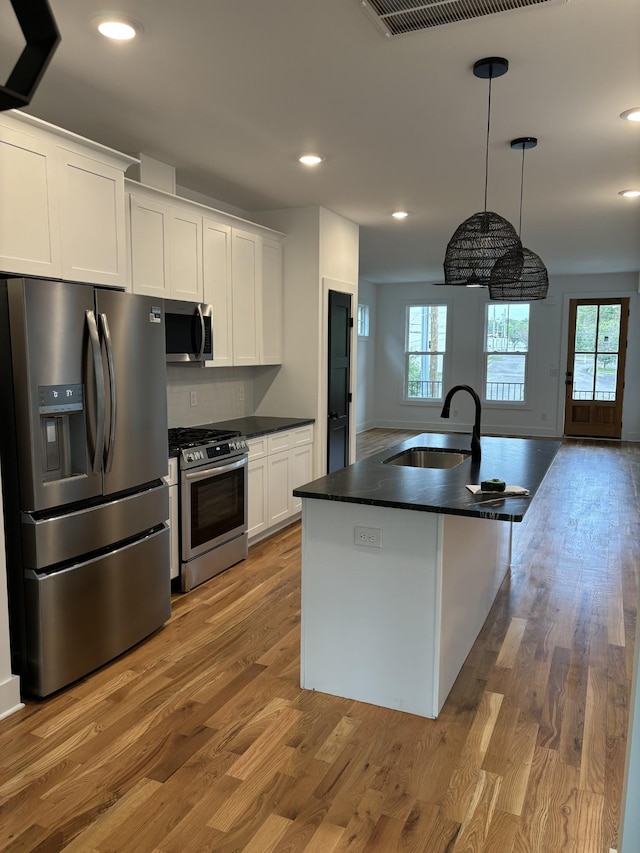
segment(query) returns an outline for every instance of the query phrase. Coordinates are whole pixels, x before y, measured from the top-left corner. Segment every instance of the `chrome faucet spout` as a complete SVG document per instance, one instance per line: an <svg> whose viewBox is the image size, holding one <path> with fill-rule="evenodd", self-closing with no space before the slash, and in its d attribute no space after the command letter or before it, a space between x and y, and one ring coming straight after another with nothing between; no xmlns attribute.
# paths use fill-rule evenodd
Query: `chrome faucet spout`
<svg viewBox="0 0 640 853"><path fill-rule="evenodd" d="M441 417L446 418L450 418L450 408L451 400L455 393L460 390L466 391L472 396L475 406L475 418L472 431L471 444L471 455L473 463L479 463L481 458L480 432L481 416L481 402L479 397L475 390L469 385L456 385L448 391L444 401L441 413Z"/></svg>

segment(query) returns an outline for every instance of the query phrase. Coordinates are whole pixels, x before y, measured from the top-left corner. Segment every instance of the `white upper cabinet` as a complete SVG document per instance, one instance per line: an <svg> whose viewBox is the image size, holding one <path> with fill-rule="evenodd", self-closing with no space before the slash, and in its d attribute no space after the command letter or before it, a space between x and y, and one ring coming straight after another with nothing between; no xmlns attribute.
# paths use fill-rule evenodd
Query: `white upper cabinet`
<svg viewBox="0 0 640 853"><path fill-rule="evenodd" d="M18 130L0 125L0 260L0 268L5 271L56 277L61 274L59 223L56 207L56 180L55 147L48 141L34 138Z"/></svg>
<svg viewBox="0 0 640 853"><path fill-rule="evenodd" d="M85 281L97 284L124 286L128 283L126 246L124 176L122 171L102 162L58 148L58 171L60 184L62 258L62 278Z"/></svg>
<svg viewBox="0 0 640 853"><path fill-rule="evenodd" d="M193 214L189 211L170 207L167 216L169 267L169 285L171 298L197 302L203 302L202 228L202 216Z"/></svg>
<svg viewBox="0 0 640 853"><path fill-rule="evenodd" d="M202 217L189 210L188 206L168 205L162 200L132 192L130 196L131 262L132 287L133 293L196 302L203 302L202 227Z"/></svg>
<svg viewBox="0 0 640 853"><path fill-rule="evenodd" d="M258 235L238 229L232 228L232 265L233 361L235 365L255 365L260 363L260 335L261 327L260 304L261 268L261 241Z"/></svg>
<svg viewBox="0 0 640 853"><path fill-rule="evenodd" d="M204 217L203 222L203 263L204 285L204 302L213 306L213 360L206 362L206 366L231 366L233 362L233 328L231 274L231 227L215 220Z"/></svg>
<svg viewBox="0 0 640 853"><path fill-rule="evenodd" d="M164 205L130 195L131 261L132 287L135 293L163 298L168 295L168 256L166 242L166 209Z"/></svg>
<svg viewBox="0 0 640 853"><path fill-rule="evenodd" d="M135 159L70 133L26 114L10 111L0 114L0 269L6 272L66 279L124 287L128 286L124 185L124 171Z"/></svg>
<svg viewBox="0 0 640 853"><path fill-rule="evenodd" d="M262 283L261 292L262 306L261 313L262 331L260 357L260 364L281 364L283 360L283 282L282 243L278 240L274 240L264 237L262 241Z"/></svg>
<svg viewBox="0 0 640 853"><path fill-rule="evenodd" d="M213 359L205 363L210 367L282 364L283 334L283 255L282 234L194 202L127 179L124 186L130 195L130 245L132 289L134 293L211 304L213 308Z"/></svg>

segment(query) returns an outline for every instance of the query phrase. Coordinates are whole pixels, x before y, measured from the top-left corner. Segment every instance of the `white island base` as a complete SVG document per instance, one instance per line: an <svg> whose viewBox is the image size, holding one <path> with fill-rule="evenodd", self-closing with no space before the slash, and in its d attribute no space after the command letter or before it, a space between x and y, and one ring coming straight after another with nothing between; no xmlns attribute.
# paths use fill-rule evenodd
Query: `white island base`
<svg viewBox="0 0 640 853"><path fill-rule="evenodd" d="M482 626L510 565L511 522L335 501L303 498L301 682L302 687L431 718L436 718ZM382 548L355 545L354 529L357 525L382 530Z"/></svg>

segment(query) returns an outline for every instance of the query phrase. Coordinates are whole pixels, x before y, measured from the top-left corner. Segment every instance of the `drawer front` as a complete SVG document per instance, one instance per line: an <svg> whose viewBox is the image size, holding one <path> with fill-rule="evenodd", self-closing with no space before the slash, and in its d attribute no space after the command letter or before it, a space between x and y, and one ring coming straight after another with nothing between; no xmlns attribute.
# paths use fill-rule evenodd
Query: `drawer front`
<svg viewBox="0 0 640 853"><path fill-rule="evenodd" d="M291 446L294 447L314 442L313 441L313 423L299 428L291 432Z"/></svg>
<svg viewBox="0 0 640 853"><path fill-rule="evenodd" d="M247 443L249 448L248 459L250 461L261 458L267 455L268 449L267 435L255 438L249 439Z"/></svg>
<svg viewBox="0 0 640 853"><path fill-rule="evenodd" d="M270 434L268 437L268 451L269 455L291 448L291 440L292 432L287 431Z"/></svg>

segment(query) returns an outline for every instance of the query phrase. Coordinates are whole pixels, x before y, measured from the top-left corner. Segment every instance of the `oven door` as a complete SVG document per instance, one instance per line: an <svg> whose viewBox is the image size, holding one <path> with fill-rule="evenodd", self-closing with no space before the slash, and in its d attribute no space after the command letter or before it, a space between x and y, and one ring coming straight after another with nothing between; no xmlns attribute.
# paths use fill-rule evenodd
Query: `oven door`
<svg viewBox="0 0 640 853"><path fill-rule="evenodd" d="M188 561L198 556L247 530L248 523L247 502L247 455L228 461L224 461L181 472L181 560Z"/></svg>

